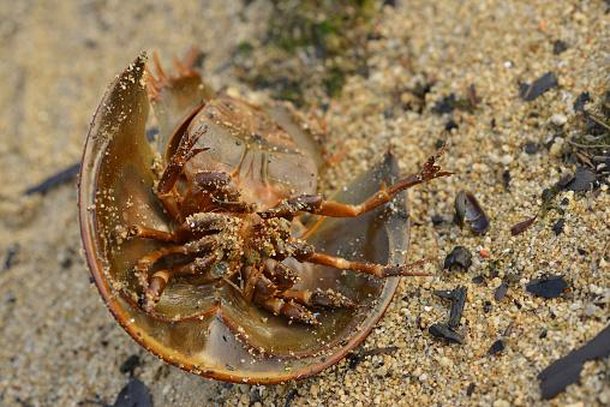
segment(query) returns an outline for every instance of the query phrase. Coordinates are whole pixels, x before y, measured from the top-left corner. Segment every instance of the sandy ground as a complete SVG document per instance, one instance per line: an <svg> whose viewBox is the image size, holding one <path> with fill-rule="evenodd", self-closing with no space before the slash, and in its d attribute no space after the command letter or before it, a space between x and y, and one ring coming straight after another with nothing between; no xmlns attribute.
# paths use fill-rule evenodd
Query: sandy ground
<svg viewBox="0 0 610 407"><path fill-rule="evenodd" d="M79 160L89 120L108 83L142 49L157 49L165 56L180 54L193 43L208 53L204 66L207 80L216 88L227 86L249 93L233 72L231 56L244 39L257 44L263 37L271 6L264 1L203 1L189 6L109 1L14 2L0 1L0 259L15 251L11 267L0 266L0 404L34 406L111 404L129 377L118 368L133 354L141 359L133 374L150 387L155 405L371 405L608 405L610 401L610 361L587 362L580 382L550 401L541 400L536 375L547 365L593 337L607 325L610 305L610 274L607 244L610 239L610 194L561 192L555 201L564 209L565 229L558 237L551 228L561 215L551 212L520 236L510 236L511 225L534 214L541 202L541 190L556 183L562 174L575 169L557 157L561 140L552 141L552 115L566 116L566 128L576 120L572 104L578 94L588 90L595 100L607 89L610 70L610 31L607 4L601 1L566 1L508 2L492 0L461 2L401 1L397 7L386 7L375 16L375 35L368 40L368 75L350 75L340 96L334 97L323 114L316 101L308 98L305 109L322 117L328 129L329 145L342 145L346 156L331 172L330 179L343 179L370 166L390 145L400 158L403 171L414 171L441 138L450 144L443 164L458 174L411 192L413 216L411 259L433 258L430 268L438 273L435 278L405 279L385 317L365 342L364 349L397 345L394 353L369 357L352 370L345 361L308 380L276 386L230 385L202 379L167 366L141 349L116 325L91 283L82 257L76 210L76 190L71 183L41 196L23 197L22 190ZM469 291L462 326L467 341L462 345L449 345L432 338L427 327L446 317L448 306L432 292L465 284ZM453 199L459 189L473 190L492 221L490 232L482 238L448 223L434 228L431 216L453 217ZM460 128L444 132L449 117L433 113L434 102L451 93L463 95L472 83L482 101L474 112L454 111L453 118ZM561 298L546 300L533 297L525 291L525 283L544 274L562 274L571 287ZM560 85L529 104L518 98L518 83L532 81L550 70L557 75ZM449 274L440 270L445 255L458 243L474 253L473 266L465 273ZM435 79L422 114L399 107L419 78ZM493 291L504 280L510 282L507 296L498 302ZM491 344L502 337L507 348L495 356L487 355ZM548 144L531 156L522 151L527 141ZM568 43L566 52L552 53L556 39ZM512 175L509 189L502 184L505 169ZM486 276L482 285L470 281L477 275Z"/></svg>

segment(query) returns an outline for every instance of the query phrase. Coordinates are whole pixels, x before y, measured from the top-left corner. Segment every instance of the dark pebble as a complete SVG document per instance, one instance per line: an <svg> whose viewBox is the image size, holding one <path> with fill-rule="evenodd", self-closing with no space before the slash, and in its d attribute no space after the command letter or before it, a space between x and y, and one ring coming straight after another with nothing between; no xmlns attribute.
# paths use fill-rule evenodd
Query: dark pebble
<svg viewBox="0 0 610 407"><path fill-rule="evenodd" d="M466 391L466 395L470 397L473 394L476 387L475 383L470 383L467 388Z"/></svg>
<svg viewBox="0 0 610 407"><path fill-rule="evenodd" d="M463 344L464 338L460 334L456 332L446 324L442 323L435 323L429 327L429 333L434 337L443 339L449 342Z"/></svg>
<svg viewBox="0 0 610 407"><path fill-rule="evenodd" d="M456 94L452 93L435 102L434 106L432 108L432 112L441 115L441 114L450 113L455 109L457 102Z"/></svg>
<svg viewBox="0 0 610 407"><path fill-rule="evenodd" d="M438 226L444 223L445 222L445 218L441 215L436 214L431 216L431 221L433 225L434 226Z"/></svg>
<svg viewBox="0 0 610 407"><path fill-rule="evenodd" d="M497 301L501 301L506 295L508 291L509 286L506 282L502 282L496 289L494 295L494 299Z"/></svg>
<svg viewBox="0 0 610 407"><path fill-rule="evenodd" d="M149 390L145 384L139 380L132 377L124 388L120 392L115 402L111 407L152 407L152 397Z"/></svg>
<svg viewBox="0 0 610 407"><path fill-rule="evenodd" d="M479 285L483 284L485 281L483 275L480 275L473 277L471 281L473 282L472 283Z"/></svg>
<svg viewBox="0 0 610 407"><path fill-rule="evenodd" d="M539 339L545 339L547 336L548 332L545 328L539 335Z"/></svg>
<svg viewBox="0 0 610 407"><path fill-rule="evenodd" d="M536 154L539 150L539 146L537 143L529 141L524 144L523 148L526 154L531 155L532 155Z"/></svg>
<svg viewBox="0 0 610 407"><path fill-rule="evenodd" d="M484 211L475 197L472 193L465 191L460 191L456 196L454 204L456 216L458 224L462 225L466 224L470 228L472 232L478 235L484 235L489 229L490 223L488 218Z"/></svg>
<svg viewBox="0 0 610 407"><path fill-rule="evenodd" d="M445 129L446 131L450 131L454 129L458 129L459 127L457 123L452 119L450 119L445 125Z"/></svg>
<svg viewBox="0 0 610 407"><path fill-rule="evenodd" d="M552 227L552 229L556 236L561 235L559 234L563 233L565 224L565 219L563 218L561 218L557 220Z"/></svg>
<svg viewBox="0 0 610 407"><path fill-rule="evenodd" d="M558 86L558 80L556 76L553 72L547 72L539 78L530 84L522 83L519 88L519 94L521 98L525 101L532 101L534 100L547 91Z"/></svg>
<svg viewBox="0 0 610 407"><path fill-rule="evenodd" d="M495 355L501 352L505 349L505 344L503 340L499 339L493 343L488 351L489 356L490 355Z"/></svg>
<svg viewBox="0 0 610 407"><path fill-rule="evenodd" d="M550 276L543 278L539 279L535 279L528 283L526 287L527 292L531 293L535 296L545 298L554 298L559 297L568 286L566 282L563 278L563 276Z"/></svg>
<svg viewBox="0 0 610 407"><path fill-rule="evenodd" d="M565 42L561 40L555 40L553 44L553 54L557 55L562 53L566 51L568 48L568 44Z"/></svg>
<svg viewBox="0 0 610 407"><path fill-rule="evenodd" d="M493 306L491 302L492 301L485 301L483 305L483 309L484 313L488 313L491 312Z"/></svg>
<svg viewBox="0 0 610 407"><path fill-rule="evenodd" d="M460 271L463 272L467 271L472 264L472 255L469 250L462 246L456 246L446 257L444 263L443 269L448 270L452 272L456 272Z"/></svg>

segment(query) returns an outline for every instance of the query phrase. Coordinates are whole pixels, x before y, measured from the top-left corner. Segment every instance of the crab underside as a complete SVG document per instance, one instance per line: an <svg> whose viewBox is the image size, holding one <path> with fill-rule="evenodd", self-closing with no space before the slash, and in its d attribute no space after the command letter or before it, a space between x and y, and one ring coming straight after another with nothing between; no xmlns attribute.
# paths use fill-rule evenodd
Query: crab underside
<svg viewBox="0 0 610 407"><path fill-rule="evenodd" d="M97 285L115 317L138 342L167 361L204 376L233 381L267 383L308 376L337 361L365 337L389 303L399 275L422 275L403 263L407 242L406 230L408 223L403 191L412 186L449 174L435 164L436 156L429 159L418 174L397 180L397 162L391 154L332 200L325 199L316 192L316 176L323 162L315 140L283 105L260 108L225 95L213 95L190 65L194 58L176 62L177 75L167 75L157 62L155 75L148 72L142 55L122 74L103 99L92 125L83 161L80 191L81 227L88 261ZM159 127L158 137L151 143L146 138L146 128ZM148 118L149 104L154 108L155 118ZM153 163L161 161L161 171L153 171ZM159 161L154 150L165 153Z"/></svg>

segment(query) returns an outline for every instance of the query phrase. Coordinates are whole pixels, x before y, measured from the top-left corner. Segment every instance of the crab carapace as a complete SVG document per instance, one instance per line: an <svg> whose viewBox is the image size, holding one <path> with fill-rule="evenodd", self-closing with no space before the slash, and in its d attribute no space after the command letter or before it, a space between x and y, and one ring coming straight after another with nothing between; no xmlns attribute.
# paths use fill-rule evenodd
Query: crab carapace
<svg viewBox="0 0 610 407"><path fill-rule="evenodd" d="M167 74L155 58L150 68L142 55L118 79L102 101L91 128L83 160L80 188L81 229L88 262L98 288L118 321L139 342L163 359L195 373L224 380L266 383L308 376L339 360L368 334L387 306L396 287L396 276L424 274L405 262L407 216L402 190L448 174L436 164L437 154L426 161L419 173L398 179L396 160L391 154L330 201L318 193L317 180L323 161L317 141L292 112L281 105L260 107L224 94L214 94L202 81L192 65L196 59L192 53L184 61L176 61L176 74ZM157 138L150 143L145 136L147 127L159 128ZM154 109L154 118L148 117L149 105Z"/></svg>

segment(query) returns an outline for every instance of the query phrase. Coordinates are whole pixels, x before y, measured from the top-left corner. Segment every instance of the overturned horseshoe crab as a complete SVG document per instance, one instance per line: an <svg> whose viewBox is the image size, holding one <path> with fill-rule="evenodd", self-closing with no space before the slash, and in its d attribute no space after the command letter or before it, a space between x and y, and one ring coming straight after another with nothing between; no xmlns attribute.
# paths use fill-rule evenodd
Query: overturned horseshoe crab
<svg viewBox="0 0 610 407"><path fill-rule="evenodd" d="M404 261L408 243L408 217L404 189L446 175L431 157L417 174L399 179L396 159L389 153L373 168L356 179L330 201L317 190L317 180L324 163L319 142L289 108L278 103L260 107L209 89L193 67L196 55L192 52L182 61L176 61L176 73L166 73L155 57L150 65L145 54L140 55L112 84L100 104L91 124L83 157L79 189L81 232L88 264L99 291L116 320L140 345L164 360L200 376L233 382L274 383L310 376L335 363L365 339L390 302L398 284L398 275L423 275ZM154 127L159 130L151 141L146 137Z"/></svg>

